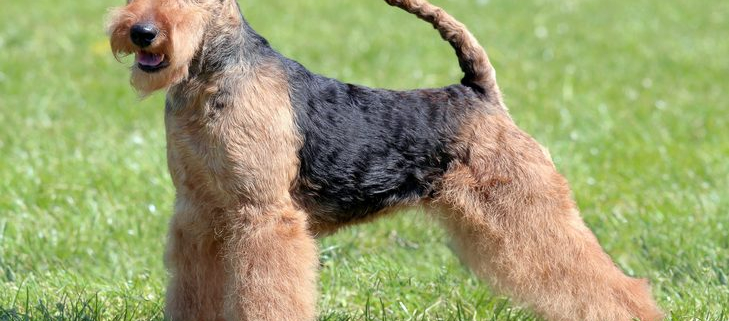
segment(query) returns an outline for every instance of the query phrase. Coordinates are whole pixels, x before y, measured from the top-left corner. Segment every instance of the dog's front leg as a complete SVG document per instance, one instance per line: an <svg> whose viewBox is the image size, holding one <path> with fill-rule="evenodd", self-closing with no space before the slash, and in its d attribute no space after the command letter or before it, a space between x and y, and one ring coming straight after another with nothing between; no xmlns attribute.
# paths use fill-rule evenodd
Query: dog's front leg
<svg viewBox="0 0 729 321"><path fill-rule="evenodd" d="M311 321L315 319L316 291L316 272L318 265L317 246L308 231L305 213L297 210L288 202L281 205L247 205L235 212L228 215L224 249L227 278L226 284L225 315L228 321Z"/></svg>
<svg viewBox="0 0 729 321"><path fill-rule="evenodd" d="M221 242L216 236L214 225L216 219L221 213L192 201L184 195L178 195L175 206L175 214L171 222L165 261L167 267L171 275L168 287L165 312L168 318L173 321L223 321L223 292L225 277L221 249Z"/></svg>

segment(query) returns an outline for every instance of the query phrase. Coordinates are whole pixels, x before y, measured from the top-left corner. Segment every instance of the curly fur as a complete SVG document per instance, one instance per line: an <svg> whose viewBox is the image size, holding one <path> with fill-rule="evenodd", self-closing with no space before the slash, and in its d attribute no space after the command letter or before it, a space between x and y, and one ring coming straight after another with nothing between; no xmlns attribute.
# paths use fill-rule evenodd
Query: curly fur
<svg viewBox="0 0 729 321"><path fill-rule="evenodd" d="M136 64L132 68L132 84L143 96L160 89L168 91L165 110L169 170L177 192L165 261L171 276L167 294L166 312L171 320L312 321L316 315L317 239L348 225L369 221L408 206L422 205L442 221L457 245L457 252L475 273L551 321L660 320L663 316L651 297L647 281L626 277L613 263L581 219L565 179L556 170L546 150L516 126L508 114L487 55L466 27L441 9L423 0L385 0L431 23L454 48L464 75L461 83L443 88L396 91L347 84L310 72L301 65L280 55L247 24L234 0L133 0L110 14L108 29L114 56L147 52L165 57L170 65L150 73ZM139 49L130 38L130 28L139 23L153 23L158 32L151 45Z"/></svg>

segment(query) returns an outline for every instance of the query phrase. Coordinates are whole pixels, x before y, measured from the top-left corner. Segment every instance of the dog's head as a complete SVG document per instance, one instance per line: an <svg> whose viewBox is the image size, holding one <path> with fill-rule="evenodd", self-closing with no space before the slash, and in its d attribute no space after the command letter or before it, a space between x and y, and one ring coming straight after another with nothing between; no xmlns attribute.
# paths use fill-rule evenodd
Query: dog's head
<svg viewBox="0 0 729 321"><path fill-rule="evenodd" d="M187 77L189 64L200 49L210 21L222 12L224 7L230 7L234 0L128 0L126 6L113 9L108 16L107 31L110 38L111 49L117 59L123 56L134 54L135 60L131 70L131 83L143 96L157 90L163 89L175 84Z"/></svg>

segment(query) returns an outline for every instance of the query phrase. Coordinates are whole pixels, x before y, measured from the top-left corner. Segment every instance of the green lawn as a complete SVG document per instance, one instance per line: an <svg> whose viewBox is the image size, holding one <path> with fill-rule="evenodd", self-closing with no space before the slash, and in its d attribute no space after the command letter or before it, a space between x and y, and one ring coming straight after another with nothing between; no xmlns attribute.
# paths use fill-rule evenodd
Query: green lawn
<svg viewBox="0 0 729 321"><path fill-rule="evenodd" d="M650 278L656 298L672 320L729 320L729 43L729 1L713 0L561 0L437 0L439 4L463 21L485 45L498 71L500 83L516 122L549 148L559 168L570 180L586 221L615 260L628 274ZM0 320L160 320L166 274L161 259L174 191L166 171L162 94L140 102L128 84L126 67L112 59L103 30L103 17L108 6L124 4L124 0L1 0L0 5ZM320 309L323 320L531 320L534 316L497 296L462 267L449 250L446 235L420 213L405 213L397 217L344 231L321 242L322 259ZM448 45L426 24L377 0L247 0L241 4L251 24L281 51L319 73L370 86L400 88L441 86L455 82L461 77L456 59Z"/></svg>

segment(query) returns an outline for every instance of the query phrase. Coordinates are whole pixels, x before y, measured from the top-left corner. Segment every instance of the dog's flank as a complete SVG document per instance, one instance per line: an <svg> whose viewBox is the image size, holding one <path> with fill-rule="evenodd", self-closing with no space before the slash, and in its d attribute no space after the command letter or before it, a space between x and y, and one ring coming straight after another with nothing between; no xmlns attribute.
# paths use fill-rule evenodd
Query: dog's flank
<svg viewBox="0 0 729 321"><path fill-rule="evenodd" d="M166 117L169 168L177 193L165 261L171 274L165 311L171 320L311 321L315 319L317 255L315 238L351 224L367 221L410 205L421 205L442 221L452 235L462 260L479 276L550 320L659 320L662 316L652 299L646 282L626 277L612 262L580 217L565 179L557 172L545 149L515 125L505 109L488 56L464 26L440 9L422 0L385 0L433 24L455 50L464 75L462 82L445 88L395 91L352 85L311 73L299 64L280 55L247 24L234 0L133 0L112 14L108 29L114 54L134 53L136 57L131 83L142 95L167 88Z"/></svg>
<svg viewBox="0 0 729 321"><path fill-rule="evenodd" d="M474 112L488 112L492 107L482 101L479 94L470 87L455 85L440 89L405 91L398 92L346 84L310 73L294 62L286 62L297 126L304 143L299 153L300 165L298 179L293 195L318 221L340 224L361 220L387 207L412 203L433 195L440 178L453 160L459 157L453 147L457 139L456 134L461 125L461 121Z"/></svg>

